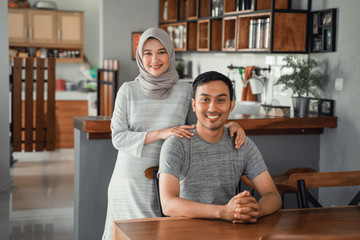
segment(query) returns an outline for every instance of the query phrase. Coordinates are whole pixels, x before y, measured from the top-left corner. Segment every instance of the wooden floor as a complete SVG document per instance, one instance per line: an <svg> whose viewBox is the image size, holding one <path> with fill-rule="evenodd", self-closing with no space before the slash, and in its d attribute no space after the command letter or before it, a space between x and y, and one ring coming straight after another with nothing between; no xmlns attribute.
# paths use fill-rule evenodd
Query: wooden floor
<svg viewBox="0 0 360 240"><path fill-rule="evenodd" d="M11 174L13 178L13 186L10 196L9 239L13 240L24 239L34 239L69 240L73 239L73 191L74 187L73 180L74 158L74 153L73 149L61 149L51 153L47 152L35 153L15 153L14 157L17 161L14 165Z"/></svg>

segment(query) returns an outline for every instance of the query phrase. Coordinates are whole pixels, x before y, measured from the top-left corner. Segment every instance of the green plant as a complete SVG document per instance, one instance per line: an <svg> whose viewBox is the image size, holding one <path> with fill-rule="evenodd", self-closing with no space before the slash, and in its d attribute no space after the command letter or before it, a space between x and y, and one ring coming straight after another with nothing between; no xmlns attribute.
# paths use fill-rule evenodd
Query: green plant
<svg viewBox="0 0 360 240"><path fill-rule="evenodd" d="M289 68L293 71L288 74L281 75L277 82L274 84L277 85L284 84L283 90L290 89L293 91L293 96L301 97L304 96L308 97L310 92L314 97L319 97L318 89L323 90L323 87L328 80L328 77L319 73L319 69L314 69L319 66L315 60L310 58L306 59L302 59L293 55L289 55L291 56L287 56L282 60L286 63L282 66L281 70L285 68Z"/></svg>

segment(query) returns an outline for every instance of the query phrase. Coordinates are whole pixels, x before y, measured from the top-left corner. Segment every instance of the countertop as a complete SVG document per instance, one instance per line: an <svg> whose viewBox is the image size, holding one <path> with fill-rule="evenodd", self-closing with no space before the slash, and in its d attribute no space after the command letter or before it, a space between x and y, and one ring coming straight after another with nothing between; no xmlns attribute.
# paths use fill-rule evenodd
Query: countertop
<svg viewBox="0 0 360 240"><path fill-rule="evenodd" d="M324 128L337 128L337 117L333 116L318 116L296 117L271 117L258 114L248 115L242 114L236 119L229 119L228 122L231 121L237 122L245 131L247 135L279 135L302 134L322 134ZM89 139L111 139L111 133L110 126L111 116L86 116L84 117L74 117L74 128L87 133Z"/></svg>
<svg viewBox="0 0 360 240"><path fill-rule="evenodd" d="M55 100L66 101L88 101L89 99L89 95L94 94L96 94L96 92L92 92L88 93L89 92L84 92L73 90L75 91L55 91ZM22 99L25 99L25 91L22 91ZM44 98L46 101L47 97L47 93L45 90L44 94ZM35 100L36 96L36 92L33 93L33 97ZM11 93L9 93L9 96L11 96Z"/></svg>

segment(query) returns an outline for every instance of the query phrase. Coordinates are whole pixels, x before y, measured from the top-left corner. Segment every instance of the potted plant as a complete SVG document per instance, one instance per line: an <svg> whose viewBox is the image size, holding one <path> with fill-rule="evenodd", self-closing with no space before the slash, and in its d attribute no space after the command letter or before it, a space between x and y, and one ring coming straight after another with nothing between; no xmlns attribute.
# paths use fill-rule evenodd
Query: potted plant
<svg viewBox="0 0 360 240"><path fill-rule="evenodd" d="M294 114L298 116L306 116L307 114L309 98L309 94L311 94L315 97L319 97L318 89L323 89L324 84L328 81L327 76L320 73L320 69L318 68L318 64L315 60L310 58L304 59L298 57L294 55L289 55L291 56L287 56L282 60L286 63L281 67L281 70L285 68L291 69L291 72L288 74L281 75L275 85L284 85L283 90L290 89L293 91L292 99L293 103L294 110Z"/></svg>

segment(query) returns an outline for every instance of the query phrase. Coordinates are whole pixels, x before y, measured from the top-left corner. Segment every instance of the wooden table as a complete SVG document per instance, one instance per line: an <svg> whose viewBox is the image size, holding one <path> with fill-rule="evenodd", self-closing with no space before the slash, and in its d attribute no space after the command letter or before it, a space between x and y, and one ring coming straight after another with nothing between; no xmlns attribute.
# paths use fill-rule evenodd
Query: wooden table
<svg viewBox="0 0 360 240"><path fill-rule="evenodd" d="M131 220L115 221L113 227L113 240L136 240L157 239L161 240L194 239L200 240L219 239L223 240L230 239L244 239L248 240L269 239L328 239L360 239L360 206L352 206L350 207L340 207L285 210L281 210L271 215L259 219L258 223L252 224L233 224L229 222L212 220L183 218L182 217L166 218L155 218Z"/></svg>

